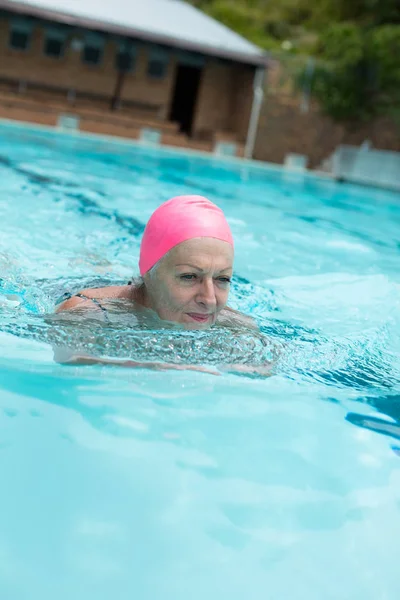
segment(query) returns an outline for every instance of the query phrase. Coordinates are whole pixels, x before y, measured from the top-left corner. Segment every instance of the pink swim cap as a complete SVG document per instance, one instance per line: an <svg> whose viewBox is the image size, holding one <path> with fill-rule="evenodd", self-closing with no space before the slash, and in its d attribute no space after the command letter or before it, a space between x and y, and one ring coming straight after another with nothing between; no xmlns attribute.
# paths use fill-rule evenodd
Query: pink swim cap
<svg viewBox="0 0 400 600"><path fill-rule="evenodd" d="M147 272L167 253L175 246L190 239L201 237L210 237L225 241L233 246L233 237L223 211L205 197L193 195L191 196L181 196L170 199L157 208L150 218L146 226L141 243L139 263L140 274L143 275Z"/></svg>

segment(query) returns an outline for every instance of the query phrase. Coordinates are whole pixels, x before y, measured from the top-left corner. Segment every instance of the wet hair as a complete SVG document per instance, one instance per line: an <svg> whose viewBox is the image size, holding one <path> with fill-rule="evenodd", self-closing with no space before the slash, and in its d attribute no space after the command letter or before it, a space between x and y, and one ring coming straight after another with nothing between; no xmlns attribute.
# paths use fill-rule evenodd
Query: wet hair
<svg viewBox="0 0 400 600"><path fill-rule="evenodd" d="M142 276L138 276L131 279L128 283L128 285L131 285L135 291L140 293L144 292L145 286L145 282Z"/></svg>
<svg viewBox="0 0 400 600"><path fill-rule="evenodd" d="M132 285L135 295L137 295L140 299L140 297L144 297L146 286L144 279L144 277L139 275L140 276L135 277L130 281L129 281L128 285ZM148 275L153 276L157 268L158 268L159 262L158 262L148 271Z"/></svg>

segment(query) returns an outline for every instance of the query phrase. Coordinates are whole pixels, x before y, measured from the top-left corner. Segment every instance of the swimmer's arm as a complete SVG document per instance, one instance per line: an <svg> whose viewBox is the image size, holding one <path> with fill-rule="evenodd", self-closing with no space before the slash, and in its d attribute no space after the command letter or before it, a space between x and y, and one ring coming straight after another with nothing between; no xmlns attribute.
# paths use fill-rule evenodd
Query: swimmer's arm
<svg viewBox="0 0 400 600"><path fill-rule="evenodd" d="M239 375L243 375L254 378L264 378L271 377L274 373L274 362L266 363L265 364L256 366L241 364L226 365L222 365L219 367L220 371Z"/></svg>
<svg viewBox="0 0 400 600"><path fill-rule="evenodd" d="M217 369L209 368L193 365L183 365L168 363L146 362L141 362L123 359L111 359L80 354L75 354L71 349L58 347L54 347L54 360L59 363L65 365L79 366L90 365L100 365L117 366L127 368L146 368L154 370L187 370L198 371L215 375L221 374Z"/></svg>
<svg viewBox="0 0 400 600"><path fill-rule="evenodd" d="M235 365L221 365L217 368L197 366L195 365L181 365L169 363L145 362L139 362L131 360L126 360L110 359L85 355L77 355L72 352L65 349L55 348L54 359L61 364L74 366L95 365L100 365L117 366L127 368L147 368L153 370L191 370L216 375L220 375L224 372L235 374L245 375L251 377L270 377L273 373L273 363L267 363L264 365L258 366L234 364Z"/></svg>
<svg viewBox="0 0 400 600"><path fill-rule="evenodd" d="M61 364L78 366L81 365L104 365L117 366L127 368L148 368L154 370L191 370L220 375L225 372L253 377L268 377L272 375L273 366L275 361L257 366L236 364L230 365L227 364L219 365L217 369L210 368L193 365L180 365L169 363L143 362L139 362L131 360L117 359L111 359L75 354L72 349L54 347L54 359ZM249 329L259 331L258 327L255 321L250 317L238 311L227 307L225 310L232 318L232 322L236 325L242 326ZM75 308L93 308L93 304L88 300L77 297L73 297L65 301L57 308L56 312L72 310ZM84 295L93 290L83 290L81 293Z"/></svg>
<svg viewBox="0 0 400 600"><path fill-rule="evenodd" d="M67 360L62 362L62 364L78 366L91 365L100 365L117 366L127 368L144 368L161 371L170 370L188 370L206 373L219 376L224 372L235 374L245 375L251 377L270 377L273 373L273 364L268 364L260 366L242 365L238 364L234 365L221 365L216 369L192 365L166 363L146 362L139 362L131 360L125 360L109 359L80 355L76 355Z"/></svg>
<svg viewBox="0 0 400 600"><path fill-rule="evenodd" d="M274 367L280 352L278 346L273 348L273 357L271 361L261 365L242 364L220 365L219 370L223 372L244 375L251 377L259 377L264 378L272 376L274 373ZM259 332L259 328L255 320L250 316L226 306L223 312L229 319L227 323L222 322L221 324L227 326L232 325Z"/></svg>
<svg viewBox="0 0 400 600"><path fill-rule="evenodd" d="M224 311L222 313L222 317L226 316L233 325L243 327L247 329L254 330L258 331L259 329L257 324L255 320L250 316L229 307L225 307ZM223 325L226 324L222 322Z"/></svg>

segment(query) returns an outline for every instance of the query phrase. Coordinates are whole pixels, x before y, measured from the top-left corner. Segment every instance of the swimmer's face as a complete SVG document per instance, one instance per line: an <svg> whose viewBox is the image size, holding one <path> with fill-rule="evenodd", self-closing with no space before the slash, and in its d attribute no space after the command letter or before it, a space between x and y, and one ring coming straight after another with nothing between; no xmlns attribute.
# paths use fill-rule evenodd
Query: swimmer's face
<svg viewBox="0 0 400 600"><path fill-rule="evenodd" d="M192 239L182 243L173 248L166 256L161 259L153 273L145 275L145 279L148 305L155 311L161 319L182 324L191 329L205 329L214 324L220 312L227 304L231 279L233 270L233 247L228 243L217 239L204 237Z"/></svg>

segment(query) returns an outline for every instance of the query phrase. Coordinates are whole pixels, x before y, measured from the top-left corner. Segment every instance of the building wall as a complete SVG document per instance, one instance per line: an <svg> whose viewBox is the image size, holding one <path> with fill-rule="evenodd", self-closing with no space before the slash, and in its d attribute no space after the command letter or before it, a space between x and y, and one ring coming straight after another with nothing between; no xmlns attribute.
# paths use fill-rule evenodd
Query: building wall
<svg viewBox="0 0 400 600"><path fill-rule="evenodd" d="M323 114L316 104L312 104L307 113L301 113L299 101L291 98L267 96L261 116L254 155L255 159L272 162L282 163L288 153L296 153L308 155L309 161L309 166L313 168L321 166L322 161L330 156L339 144L361 145L365 140L370 140L373 146L379 149L400 151L400 129L390 118L381 118L361 125L353 124L344 125L336 123L330 118Z"/></svg>
<svg viewBox="0 0 400 600"><path fill-rule="evenodd" d="M20 51L9 48L9 23L5 20L0 20L0 76L20 79L65 88L72 88L82 92L89 92L108 95L112 93L115 86L116 73L113 67L113 57L111 44L106 44L103 61L99 66L85 65L81 60L80 52L74 52L68 42L64 57L57 59L45 56L43 51L44 37L44 30L39 26L34 26L31 45L27 51Z"/></svg>
<svg viewBox="0 0 400 600"><path fill-rule="evenodd" d="M226 133L226 137L231 136L241 143L245 142L250 117L253 98L253 90L254 68L238 64L230 63L209 59L205 66L200 87L194 124L194 133L196 137L206 138L216 132Z"/></svg>
<svg viewBox="0 0 400 600"><path fill-rule="evenodd" d="M341 144L359 145L369 139L377 149L400 151L400 130L399 125L389 118L381 118L362 124L352 123L342 124L334 122L331 118L323 114L316 102L311 102L307 111L302 111L301 106L302 101L289 77L277 65L271 74L267 82L265 99L260 118L259 126L254 155L255 159L272 162L282 163L287 153L298 153L307 155L309 159L309 166L313 168L321 166L322 162L331 155L337 146Z"/></svg>
<svg viewBox="0 0 400 600"><path fill-rule="evenodd" d="M118 75L115 65L115 59L117 48L116 43L112 40L107 40L105 44L103 59L100 65L87 65L81 61L81 51L74 51L71 47L71 38L68 39L64 56L57 59L46 56L43 51L45 31L40 25L35 26L30 47L27 51L20 51L9 48L9 22L5 19L0 19L0 76L41 83L41 84L76 90L76 92L97 94L111 97L114 92ZM161 79L154 79L146 76L148 49L143 46L139 48L135 69L132 73L127 73L121 95L122 99L146 103L153 105L160 105L161 111L167 113L170 100L171 90L174 81L175 63L173 57L169 62L166 76Z"/></svg>
<svg viewBox="0 0 400 600"><path fill-rule="evenodd" d="M117 42L111 38L105 41L103 59L99 65L86 65L81 58L81 51L74 50L71 46L72 37L80 37L76 32L67 39L65 53L62 58L51 58L44 54L44 47L46 26L39 22L34 25L31 44L27 51L14 50L9 47L10 23L8 19L0 16L0 76L33 83L74 90L78 93L90 93L112 99L119 75L115 66ZM213 140L216 133L229 134L240 142L245 140L251 108L253 78L254 68L209 58L204 66L195 111L193 131L195 138ZM143 44L138 49L134 71L125 74L120 94L121 100L132 101L158 107L160 118L168 119L174 86L178 55L172 49L166 74L162 79L154 79L147 75L148 56L150 47Z"/></svg>
<svg viewBox="0 0 400 600"><path fill-rule="evenodd" d="M234 106L232 115L231 126L232 130L235 131L239 141L243 143L246 141L253 102L253 88L255 73L255 69L247 66L236 65L234 73Z"/></svg>
<svg viewBox="0 0 400 600"><path fill-rule="evenodd" d="M164 118L168 118L169 109L175 78L176 64L176 60L173 54L171 54L165 77L161 80L150 78L146 75L147 65L147 48L141 47L138 52L135 70L131 73L127 73L123 86L121 96L122 99L146 103L147 102L161 106L161 114Z"/></svg>
<svg viewBox="0 0 400 600"><path fill-rule="evenodd" d="M233 93L234 87L233 70L230 64L211 59L206 62L201 80L196 110L193 128L194 136L206 138L214 131L225 130L229 131L231 128L231 120L234 103Z"/></svg>

